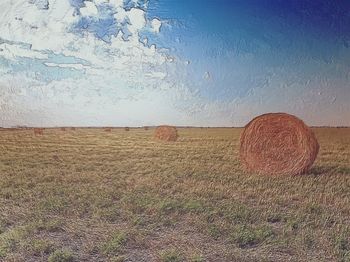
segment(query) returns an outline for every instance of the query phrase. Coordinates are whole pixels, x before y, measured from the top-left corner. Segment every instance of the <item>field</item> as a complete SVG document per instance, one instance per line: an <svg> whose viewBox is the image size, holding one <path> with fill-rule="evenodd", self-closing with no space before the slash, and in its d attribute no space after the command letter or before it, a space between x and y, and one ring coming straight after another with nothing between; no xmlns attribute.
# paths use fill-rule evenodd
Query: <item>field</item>
<svg viewBox="0 0 350 262"><path fill-rule="evenodd" d="M296 177L264 176L242 172L238 158L239 138L242 129L218 128L180 128L179 139L176 143L154 141L153 130L135 129L112 129L111 133L100 129L78 129L74 130L47 129L42 136L34 136L33 130L0 131L0 261L162 261L166 262L193 261L350 261L350 128L314 128L321 147L316 163L308 174Z"/></svg>

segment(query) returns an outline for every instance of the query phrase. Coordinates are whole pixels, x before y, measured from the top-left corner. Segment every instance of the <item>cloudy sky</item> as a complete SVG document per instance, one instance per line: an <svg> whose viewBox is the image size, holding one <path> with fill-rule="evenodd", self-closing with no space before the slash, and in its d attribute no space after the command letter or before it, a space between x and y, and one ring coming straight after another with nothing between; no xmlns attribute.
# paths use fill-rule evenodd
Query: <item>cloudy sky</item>
<svg viewBox="0 0 350 262"><path fill-rule="evenodd" d="M246 124L254 116L268 112L286 112L297 115L311 125L350 125L350 1L303 0L288 1L276 0L217 0L89 0L0 0L0 126L22 125L41 126L133 126L167 124L209 126L238 126Z"/></svg>

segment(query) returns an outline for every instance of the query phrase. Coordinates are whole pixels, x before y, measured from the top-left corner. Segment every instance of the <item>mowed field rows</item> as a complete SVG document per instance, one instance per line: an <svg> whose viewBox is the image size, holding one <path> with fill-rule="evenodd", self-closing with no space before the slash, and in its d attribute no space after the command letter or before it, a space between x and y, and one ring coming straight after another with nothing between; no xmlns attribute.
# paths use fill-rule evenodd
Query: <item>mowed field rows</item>
<svg viewBox="0 0 350 262"><path fill-rule="evenodd" d="M101 129L78 129L74 130L46 129L44 135L34 136L33 130L0 131L0 261L194 261L350 261L350 128L318 128L314 129L320 145L319 155L311 171L304 176L264 176L244 172L241 168L238 155L240 128L180 128L178 142L161 142L153 139L154 129L114 129L110 132L105 132Z"/></svg>

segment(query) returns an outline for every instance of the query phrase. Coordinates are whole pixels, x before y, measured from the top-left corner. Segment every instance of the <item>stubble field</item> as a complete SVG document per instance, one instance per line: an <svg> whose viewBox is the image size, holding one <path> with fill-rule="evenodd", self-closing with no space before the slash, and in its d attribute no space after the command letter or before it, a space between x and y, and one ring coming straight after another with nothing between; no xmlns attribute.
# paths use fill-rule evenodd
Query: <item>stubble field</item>
<svg viewBox="0 0 350 262"><path fill-rule="evenodd" d="M314 128L321 150L311 172L303 176L264 176L243 172L238 159L240 128L180 128L178 142L160 142L153 139L153 130L140 129L115 129L107 133L102 129L78 129L74 130L46 129L43 136L34 136L33 130L0 131L0 261L168 261L336 261L350 261L350 128Z"/></svg>

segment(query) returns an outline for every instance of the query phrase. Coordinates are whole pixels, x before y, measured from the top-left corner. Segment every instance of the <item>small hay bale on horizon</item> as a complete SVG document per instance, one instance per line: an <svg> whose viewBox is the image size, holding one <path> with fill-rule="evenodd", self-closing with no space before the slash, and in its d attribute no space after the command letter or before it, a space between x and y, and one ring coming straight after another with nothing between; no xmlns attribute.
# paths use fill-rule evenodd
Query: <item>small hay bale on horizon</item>
<svg viewBox="0 0 350 262"><path fill-rule="evenodd" d="M247 124L240 138L240 160L243 166L246 170L264 174L269 174L274 175L278 174L291 175L299 175L308 171L316 159L319 149L319 145L313 131L301 120L295 116L284 113L268 113L255 118Z"/></svg>
<svg viewBox="0 0 350 262"><path fill-rule="evenodd" d="M162 126L158 126L155 130L154 137L159 140L167 141L171 141L173 142L177 140L178 136L177 130L176 127L165 125L160 125Z"/></svg>
<svg viewBox="0 0 350 262"><path fill-rule="evenodd" d="M129 127L125 127L124 130L126 131L130 131L130 128Z"/></svg>
<svg viewBox="0 0 350 262"><path fill-rule="evenodd" d="M112 130L112 128L108 127L104 128L104 131L107 132L111 132Z"/></svg>
<svg viewBox="0 0 350 262"><path fill-rule="evenodd" d="M45 134L44 133L44 128L35 128L33 129L35 137L36 136Z"/></svg>
<svg viewBox="0 0 350 262"><path fill-rule="evenodd" d="M61 127L60 130L62 131L66 131L66 128L65 127Z"/></svg>

